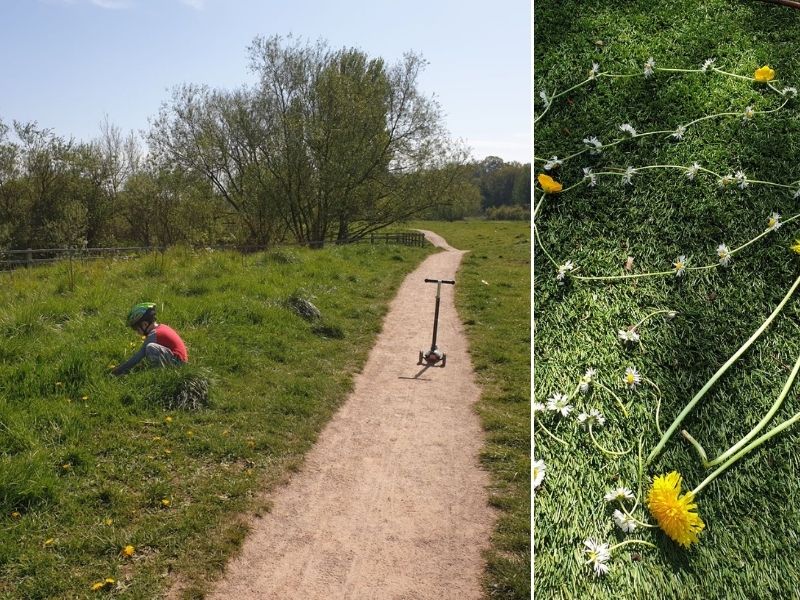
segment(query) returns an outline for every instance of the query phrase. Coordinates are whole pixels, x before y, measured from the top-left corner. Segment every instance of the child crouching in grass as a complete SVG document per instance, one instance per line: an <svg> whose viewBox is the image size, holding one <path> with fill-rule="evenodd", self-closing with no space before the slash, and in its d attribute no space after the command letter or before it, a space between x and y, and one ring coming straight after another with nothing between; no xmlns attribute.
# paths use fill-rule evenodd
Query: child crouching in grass
<svg viewBox="0 0 800 600"><path fill-rule="evenodd" d="M111 373L116 376L124 375L145 358L151 365L161 367L188 363L188 354L184 342L174 330L168 326L156 322L156 306L153 302L137 303L130 311L127 318L127 324L145 338L141 347L134 355L125 362L113 369Z"/></svg>

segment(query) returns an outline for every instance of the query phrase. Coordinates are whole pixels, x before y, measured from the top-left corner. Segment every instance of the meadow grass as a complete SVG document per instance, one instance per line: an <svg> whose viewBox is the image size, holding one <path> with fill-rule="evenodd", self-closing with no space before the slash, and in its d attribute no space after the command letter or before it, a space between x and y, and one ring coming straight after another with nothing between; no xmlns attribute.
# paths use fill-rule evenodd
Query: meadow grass
<svg viewBox="0 0 800 600"><path fill-rule="evenodd" d="M521 222L468 221L451 223L414 223L415 227L433 230L443 236L451 246L468 251L456 276L455 297L457 310L464 324L470 345L470 354L482 392L477 408L487 435L482 461L492 476L491 505L498 509L498 517L488 558L485 588L488 597L521 600L529 598L531 590L530 483L530 399L531 365L530 224Z"/></svg>
<svg viewBox="0 0 800 600"><path fill-rule="evenodd" d="M563 446L536 428L534 456L547 464L547 475L534 500L534 579L537 598L796 598L798 570L793 553L800 527L800 468L796 451L800 430L790 429L738 463L698 495L699 512L706 524L699 543L686 551L655 529L624 536L613 524L603 493L622 484L637 491L637 451L615 459L600 453L572 419L556 418L551 412L536 419L567 443ZM649 384L629 394L620 381L626 367L633 366L660 388L662 429L772 311L798 274L798 257L787 249L800 232L792 223L747 248L725 268L673 276L609 282L572 281L558 286L555 269L537 245L534 264L535 401L543 402L555 392L570 393L587 367L597 368L600 381L616 390L631 412L626 419L608 393L575 397L576 411L598 406L609 419L597 438L609 448L627 448L642 439L645 456L660 438L655 421L657 394ZM763 3L693 2L681 0L669 3L633 2L537 2L534 9L535 79L538 89L558 90L584 80L593 61L613 73L641 73L644 62L652 55L658 67L699 68L706 58L716 57L716 67L747 76L766 63L777 71L777 88L800 84L800 63L794 42L800 32L800 12ZM653 170L638 173L629 187L616 178L602 178L595 189L584 186L545 199L536 222L544 246L557 262L574 261L582 275L622 275L627 256L634 256L634 273L670 270L675 256L686 254L695 265L715 263L717 244L739 245L765 230L769 213L795 214L800 207L789 191L760 186L720 191L715 180L701 177L690 184L681 172ZM535 127L536 156L565 156L583 148L582 138L594 135L605 141L620 137L619 124L630 123L639 131L669 130L708 113L774 108L782 99L761 85L718 75L657 72L654 77L599 81L559 99ZM749 178L786 183L799 180L800 105L795 99L782 111L746 122L739 116L704 122L678 142L656 137L628 141L595 158L584 155L562 166L555 177L567 187L583 179L581 167L609 168L697 162L720 174L742 169ZM797 324L800 309L795 298L761 338L714 387L683 424L713 457L741 438L768 411L800 351ZM652 476L677 469L690 490L708 475L690 446L676 435L645 473L644 488ZM633 536L657 544L657 549L628 546L613 555L609 575L597 579L583 562L582 545L587 538L613 543ZM678 311L674 321L656 317L641 327L642 343L624 348L616 334L658 308ZM775 419L775 424L800 410L795 386Z"/></svg>
<svg viewBox="0 0 800 600"><path fill-rule="evenodd" d="M362 245L319 250L291 249L248 255L180 249L134 259L75 264L72 276L66 263L0 274L0 475L0 598L92 598L91 584L112 577L117 584L103 592L130 598L158 598L180 575L183 597L200 597L247 533L241 515L259 514L269 508L258 495L296 469L326 422L351 389L353 374L364 364L390 300L404 277L433 249ZM160 321L175 327L189 346L190 364L175 371L139 369L123 378L112 378L107 371L132 353L141 340L123 324L129 306L144 299L158 303ZM170 409L172 398L187 380L209 380L209 405L199 410ZM309 320L293 312L291 298L311 301L322 315ZM120 554L126 544L136 547L132 558Z"/></svg>

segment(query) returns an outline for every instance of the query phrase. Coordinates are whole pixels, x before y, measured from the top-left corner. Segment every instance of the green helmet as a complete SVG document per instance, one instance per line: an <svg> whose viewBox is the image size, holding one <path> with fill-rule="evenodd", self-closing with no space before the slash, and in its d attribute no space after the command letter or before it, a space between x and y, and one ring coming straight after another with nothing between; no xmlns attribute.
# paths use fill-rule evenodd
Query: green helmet
<svg viewBox="0 0 800 600"><path fill-rule="evenodd" d="M130 311L127 317L127 325L134 329L139 322L145 319L152 321L155 319L156 311L156 303L144 302L135 305Z"/></svg>

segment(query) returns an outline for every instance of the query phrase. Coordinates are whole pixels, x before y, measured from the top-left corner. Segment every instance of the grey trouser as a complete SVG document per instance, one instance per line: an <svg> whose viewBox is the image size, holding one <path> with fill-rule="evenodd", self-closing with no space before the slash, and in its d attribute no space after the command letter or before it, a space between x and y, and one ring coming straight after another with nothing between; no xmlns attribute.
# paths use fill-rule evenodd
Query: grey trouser
<svg viewBox="0 0 800 600"><path fill-rule="evenodd" d="M145 355L151 365L160 367L169 366L174 366L180 363L180 361L168 347L155 343L149 343L145 349Z"/></svg>

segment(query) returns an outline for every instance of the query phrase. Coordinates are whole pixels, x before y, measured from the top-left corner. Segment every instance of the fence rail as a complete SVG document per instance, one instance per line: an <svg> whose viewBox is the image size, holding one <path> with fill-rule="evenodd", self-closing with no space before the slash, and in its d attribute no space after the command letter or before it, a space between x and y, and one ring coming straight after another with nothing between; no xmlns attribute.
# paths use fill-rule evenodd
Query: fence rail
<svg viewBox="0 0 800 600"><path fill-rule="evenodd" d="M131 247L81 248L55 248L0 250L0 270L8 270L22 266L27 267L54 262L66 259L89 260L119 255L129 256L164 251L166 247L157 246ZM420 247L425 245L424 234L417 232L400 232L398 233L372 233L366 236L351 240L326 240L325 244L395 244ZM320 243L309 242L302 244L280 244L272 246L218 245L202 245L194 246L195 249L229 250L233 251L250 252L278 249L282 247L303 245L301 246L325 245Z"/></svg>

